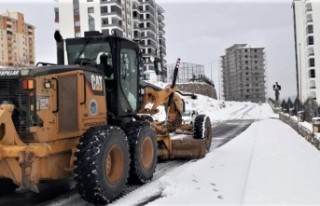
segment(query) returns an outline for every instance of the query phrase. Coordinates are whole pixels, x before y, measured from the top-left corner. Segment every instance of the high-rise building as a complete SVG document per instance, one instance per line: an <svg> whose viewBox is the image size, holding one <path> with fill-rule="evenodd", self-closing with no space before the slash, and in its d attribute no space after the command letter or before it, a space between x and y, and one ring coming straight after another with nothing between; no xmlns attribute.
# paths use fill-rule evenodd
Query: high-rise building
<svg viewBox="0 0 320 206"><path fill-rule="evenodd" d="M320 66L320 5L318 0L294 0L292 6L293 10L294 22L295 52L296 64L297 92L300 100L304 101L308 98L312 98L316 100L320 104L320 70L316 68Z"/></svg>
<svg viewBox="0 0 320 206"><path fill-rule="evenodd" d="M24 15L18 12L8 12L0 15L0 66L29 66L35 64L35 39L34 32L35 28L33 25L25 23L24 19Z"/></svg>
<svg viewBox="0 0 320 206"><path fill-rule="evenodd" d="M56 0L55 11L55 15L56 29L59 30L64 38L79 37L83 36L85 31L100 31L106 35L119 35L140 42L141 47L145 64L145 71L154 70L153 62L155 58L160 58L161 60L163 70L162 75L166 78L166 62L165 58L166 54L166 49L165 38L163 9L152 0Z"/></svg>
<svg viewBox="0 0 320 206"><path fill-rule="evenodd" d="M222 74L222 78L224 99L228 101L240 101L265 102L266 91L265 88L265 67L264 48L255 48L250 46L246 44L236 44L226 49L226 54L221 57Z"/></svg>

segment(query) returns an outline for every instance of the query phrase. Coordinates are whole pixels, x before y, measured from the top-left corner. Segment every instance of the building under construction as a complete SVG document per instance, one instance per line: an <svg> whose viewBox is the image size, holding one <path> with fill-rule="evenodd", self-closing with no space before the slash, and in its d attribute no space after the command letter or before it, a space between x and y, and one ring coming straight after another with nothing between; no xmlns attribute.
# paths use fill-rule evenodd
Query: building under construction
<svg viewBox="0 0 320 206"><path fill-rule="evenodd" d="M226 54L223 56L221 58L223 78L223 89L224 99L228 101L241 101L264 102L266 94L265 85L265 67L264 48L253 48L246 44L236 44L226 49Z"/></svg>
<svg viewBox="0 0 320 206"><path fill-rule="evenodd" d="M185 83L193 81L196 81L200 78L198 77L204 76L204 65L194 64L193 63L181 62L179 68L177 83ZM168 82L172 82L173 77L173 73L175 66L175 64L168 64L167 67L168 70L167 71Z"/></svg>

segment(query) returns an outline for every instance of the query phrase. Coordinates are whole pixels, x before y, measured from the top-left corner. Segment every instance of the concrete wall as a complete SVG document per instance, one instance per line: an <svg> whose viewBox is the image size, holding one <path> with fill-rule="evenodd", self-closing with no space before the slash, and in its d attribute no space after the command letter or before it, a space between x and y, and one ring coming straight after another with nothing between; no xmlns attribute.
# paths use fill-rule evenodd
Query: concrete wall
<svg viewBox="0 0 320 206"><path fill-rule="evenodd" d="M176 85L177 89L184 92L187 92L201 94L210 97L214 99L217 99L217 95L216 90L215 88L205 83L189 83L185 84L181 83L180 85L180 83Z"/></svg>

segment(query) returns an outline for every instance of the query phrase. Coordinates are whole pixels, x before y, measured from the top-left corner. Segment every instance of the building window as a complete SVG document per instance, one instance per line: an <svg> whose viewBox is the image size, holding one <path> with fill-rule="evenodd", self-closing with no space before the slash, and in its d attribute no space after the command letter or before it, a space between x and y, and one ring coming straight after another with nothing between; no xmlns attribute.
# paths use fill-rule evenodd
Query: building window
<svg viewBox="0 0 320 206"><path fill-rule="evenodd" d="M314 40L313 36L308 36L308 40L307 38L308 42L308 45L314 45Z"/></svg>
<svg viewBox="0 0 320 206"><path fill-rule="evenodd" d="M94 7L88 7L88 13L94 13Z"/></svg>
<svg viewBox="0 0 320 206"><path fill-rule="evenodd" d="M313 32L313 25L307 25L307 34L312 34Z"/></svg>
<svg viewBox="0 0 320 206"><path fill-rule="evenodd" d="M58 8L54 8L55 16L55 22L58 23L59 23L59 9ZM1 24L1 26L2 26L2 25Z"/></svg>
<svg viewBox="0 0 320 206"><path fill-rule="evenodd" d="M101 8L101 13L108 13L108 7L106 6L102 7Z"/></svg>
<svg viewBox="0 0 320 206"><path fill-rule="evenodd" d="M315 59L314 58L310 58L309 61L309 67L314 67L315 65Z"/></svg>
<svg viewBox="0 0 320 206"><path fill-rule="evenodd" d="M108 18L104 18L103 20L102 18L102 26L110 24L108 22Z"/></svg>
<svg viewBox="0 0 320 206"><path fill-rule="evenodd" d="M309 78L315 78L315 69L311 69L309 72Z"/></svg>

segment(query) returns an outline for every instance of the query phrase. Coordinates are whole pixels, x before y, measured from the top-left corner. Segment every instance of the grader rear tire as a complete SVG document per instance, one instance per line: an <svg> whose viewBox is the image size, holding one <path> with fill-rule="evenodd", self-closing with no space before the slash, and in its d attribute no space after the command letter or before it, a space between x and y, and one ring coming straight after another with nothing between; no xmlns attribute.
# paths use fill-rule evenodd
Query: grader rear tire
<svg viewBox="0 0 320 206"><path fill-rule="evenodd" d="M0 179L0 195L4 195L12 193L16 190L18 186L16 184L15 185L11 179Z"/></svg>
<svg viewBox="0 0 320 206"><path fill-rule="evenodd" d="M131 122L126 125L125 132L128 138L129 143L130 147L130 154L132 159L130 167L130 171L129 182L136 184L142 184L152 179L156 168L157 162L157 144L156 135L149 125L145 123L140 121Z"/></svg>
<svg viewBox="0 0 320 206"><path fill-rule="evenodd" d="M209 151L211 147L212 137L212 133L211 122L209 117L205 115L197 115L195 119L193 129L194 127L193 133L193 137L196 139L204 139L207 152L208 151Z"/></svg>
<svg viewBox="0 0 320 206"><path fill-rule="evenodd" d="M77 147L76 158L74 165L76 167L74 171L75 175L76 187L82 198L95 205L104 205L116 199L123 191L128 178L130 161L129 154L129 147L124 133L120 128L113 126L104 126L89 129L82 137Z"/></svg>

